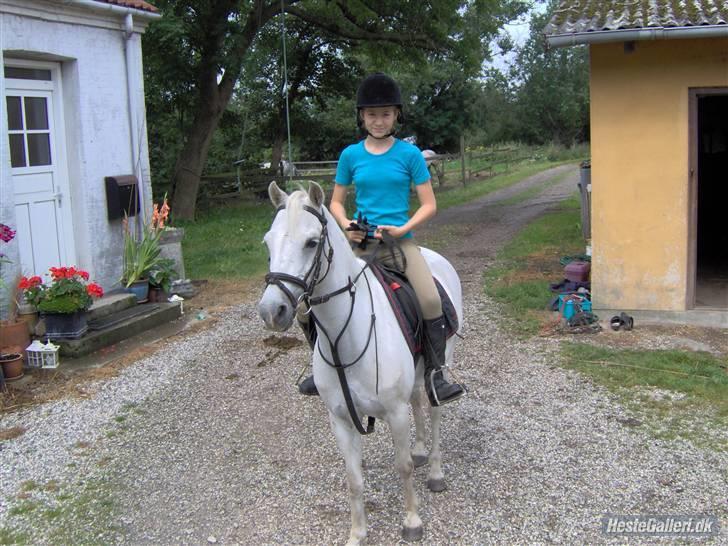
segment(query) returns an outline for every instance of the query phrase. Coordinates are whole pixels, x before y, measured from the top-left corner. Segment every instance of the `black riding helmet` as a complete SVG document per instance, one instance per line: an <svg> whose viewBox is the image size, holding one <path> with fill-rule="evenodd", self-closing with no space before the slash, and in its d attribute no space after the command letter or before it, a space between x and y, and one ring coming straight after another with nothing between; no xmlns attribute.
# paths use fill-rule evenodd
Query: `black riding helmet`
<svg viewBox="0 0 728 546"><path fill-rule="evenodd" d="M397 122L401 124L404 123L404 117L402 111L402 102L400 89L396 82L390 77L382 73L378 72L366 77L359 86L356 97L357 117L357 124L359 128L363 127L360 112L362 108L371 107L375 107L394 106L398 109Z"/></svg>

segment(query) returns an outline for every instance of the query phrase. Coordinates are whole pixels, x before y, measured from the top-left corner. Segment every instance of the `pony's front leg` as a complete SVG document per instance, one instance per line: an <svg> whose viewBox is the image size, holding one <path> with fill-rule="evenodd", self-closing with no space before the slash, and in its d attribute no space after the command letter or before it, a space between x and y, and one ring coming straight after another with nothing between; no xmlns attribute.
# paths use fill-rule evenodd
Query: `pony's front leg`
<svg viewBox="0 0 728 546"><path fill-rule="evenodd" d="M414 541L421 540L423 535L422 522L418 514L418 502L413 483L414 466L411 455L409 443L409 416L405 404L398 410L392 413L388 419L392 434L395 451L395 464L402 480L405 505L405 517L402 530L402 536L405 541Z"/></svg>
<svg viewBox="0 0 728 546"><path fill-rule="evenodd" d="M432 444L429 459L429 470L427 482L427 487L434 492L443 492L446 488L446 484L442 467L442 459L440 445L441 441L440 432L442 407L430 407L430 419L432 438Z"/></svg>
<svg viewBox="0 0 728 546"><path fill-rule="evenodd" d="M343 420L330 414L331 426L339 448L345 460L350 499L351 521L351 530L347 546L357 546L363 543L367 533L366 526L366 516L364 508L363 495L362 457L361 450L361 436L351 423Z"/></svg>
<svg viewBox="0 0 728 546"><path fill-rule="evenodd" d="M412 459L415 467L419 467L424 465L428 462L428 458L425 443L426 436L425 423L425 414L423 408L423 402L424 382L421 371L422 364L419 364L415 383L410 400L415 424L415 442L412 451Z"/></svg>

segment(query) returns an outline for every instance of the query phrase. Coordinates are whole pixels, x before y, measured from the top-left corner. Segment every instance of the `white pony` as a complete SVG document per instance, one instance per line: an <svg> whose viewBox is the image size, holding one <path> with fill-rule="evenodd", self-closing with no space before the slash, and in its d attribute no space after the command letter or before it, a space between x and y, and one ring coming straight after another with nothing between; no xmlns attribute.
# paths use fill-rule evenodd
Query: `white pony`
<svg viewBox="0 0 728 546"><path fill-rule="evenodd" d="M396 467L403 481L405 508L402 535L405 540L420 540L423 534L417 498L413 485L413 468L428 462L425 440L424 415L422 404L423 380L423 362L416 366L383 288L365 263L354 255L347 238L323 203L325 193L312 181L307 192L299 190L287 195L274 182L269 185L269 195L277 212L270 229L264 238L270 257L270 272L266 277L267 287L258 305L258 312L269 330L286 331L293 323L297 306L301 301L309 301L318 331L318 341L313 353L313 369L316 386L329 413L332 430L345 460L350 497L351 519L350 545L360 545L367 534L363 495L361 440L361 416L368 416L387 421L392 432ZM442 256L423 248L422 252L435 276L450 296L462 325L462 297L459 279L454 269ZM433 491L444 491L445 483L441 465L440 440L440 407L433 407L430 414L432 438L427 486ZM409 441L410 426L408 404L412 405L416 428L415 444L411 455ZM350 396L349 406L335 364L342 365ZM446 362L451 363L456 335L447 342Z"/></svg>

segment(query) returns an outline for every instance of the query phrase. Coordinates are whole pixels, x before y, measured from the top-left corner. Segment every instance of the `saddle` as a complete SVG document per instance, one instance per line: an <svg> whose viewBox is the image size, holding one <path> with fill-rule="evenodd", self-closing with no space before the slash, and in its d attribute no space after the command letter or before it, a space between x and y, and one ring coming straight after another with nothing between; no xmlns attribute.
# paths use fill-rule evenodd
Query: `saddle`
<svg viewBox="0 0 728 546"><path fill-rule="evenodd" d="M370 268L383 287L411 353L415 357L421 353L424 331L422 313L413 288L406 277L400 272L388 268L376 261L371 261ZM445 290L438 280L433 277L442 303L443 313L446 320L446 339L452 337L457 331L459 326L457 314L453 303Z"/></svg>

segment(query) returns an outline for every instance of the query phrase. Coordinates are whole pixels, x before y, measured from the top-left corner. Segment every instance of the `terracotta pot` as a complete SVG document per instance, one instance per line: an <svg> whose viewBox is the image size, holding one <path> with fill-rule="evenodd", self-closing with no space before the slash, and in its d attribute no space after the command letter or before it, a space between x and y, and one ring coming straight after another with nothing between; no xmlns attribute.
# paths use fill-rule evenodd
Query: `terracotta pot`
<svg viewBox="0 0 728 546"><path fill-rule="evenodd" d="M3 354L0 360L0 365L2 365L3 374L6 381L11 381L19 379L23 376L23 356L19 353L12 353L8 354Z"/></svg>
<svg viewBox="0 0 728 546"><path fill-rule="evenodd" d="M160 288L154 287L150 285L148 293L148 298L149 302L155 303L162 302L166 301L168 295Z"/></svg>
<svg viewBox="0 0 728 546"><path fill-rule="evenodd" d="M3 320L0 324L0 348L11 346L20 346L23 358L25 355L25 349L30 343L30 334L27 321L17 321L13 323L9 323Z"/></svg>
<svg viewBox="0 0 728 546"><path fill-rule="evenodd" d="M36 326L39 320L39 316L38 312L30 312L28 313L19 313L17 317L17 321L21 321L26 323L30 334L32 335L35 331Z"/></svg>

